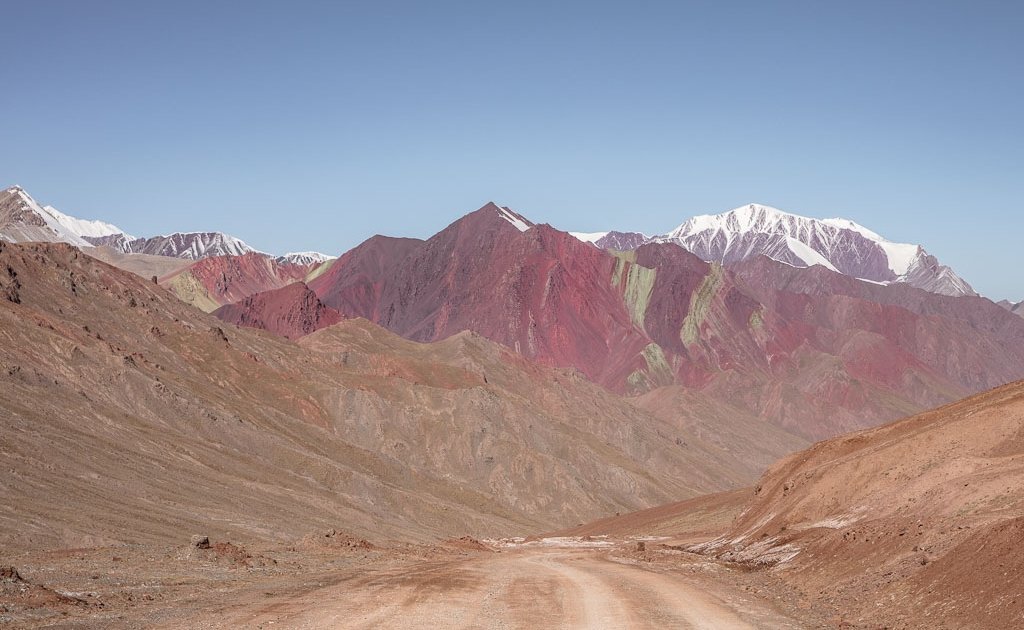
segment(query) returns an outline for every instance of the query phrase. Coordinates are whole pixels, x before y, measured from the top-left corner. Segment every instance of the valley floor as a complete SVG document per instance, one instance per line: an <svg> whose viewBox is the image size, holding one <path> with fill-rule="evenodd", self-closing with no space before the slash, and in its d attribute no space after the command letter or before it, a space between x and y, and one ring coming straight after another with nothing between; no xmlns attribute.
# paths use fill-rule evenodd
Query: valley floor
<svg viewBox="0 0 1024 630"><path fill-rule="evenodd" d="M67 593L85 603L51 605L6 620L16 626L63 628L111 627L218 628L798 628L830 626L825 617L788 598L779 585L765 587L763 576L718 564L649 540L641 550L637 540L576 537L491 542L488 547L475 541L455 541L443 546L381 549L348 548L309 555L294 547L266 555L230 554L196 551L153 557L119 558L118 563L139 564L136 568L102 576L86 576L110 555L86 551L68 559L65 581L91 580L96 591ZM37 574L59 578L61 572L37 566Z"/></svg>
<svg viewBox="0 0 1024 630"><path fill-rule="evenodd" d="M374 573L346 583L273 604L228 620L224 626L265 626L271 622L290 627L317 628L623 628L790 628L803 627L768 603L700 575L654 570L639 563L622 562L599 550L536 547L453 562L429 563L398 575Z"/></svg>

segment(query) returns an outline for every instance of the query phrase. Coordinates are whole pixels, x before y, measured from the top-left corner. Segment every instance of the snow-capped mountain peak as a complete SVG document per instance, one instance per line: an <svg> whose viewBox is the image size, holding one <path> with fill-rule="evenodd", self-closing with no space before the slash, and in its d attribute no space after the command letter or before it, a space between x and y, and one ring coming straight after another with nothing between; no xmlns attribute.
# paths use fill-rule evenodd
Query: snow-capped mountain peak
<svg viewBox="0 0 1024 630"><path fill-rule="evenodd" d="M672 238L687 234L710 230L721 230L731 232L777 232L780 226L796 224L808 219L799 216L784 212L776 208L761 204L748 204L720 214L714 215L707 214L695 216L689 219L666 236Z"/></svg>
<svg viewBox="0 0 1024 630"><path fill-rule="evenodd" d="M67 242L77 246L90 246L85 237L103 237L120 234L133 238L116 226L102 221L80 219L64 214L53 207L40 204L20 186L13 186L0 192L0 238L17 241L34 240Z"/></svg>
<svg viewBox="0 0 1024 630"><path fill-rule="evenodd" d="M18 185L0 191L0 239L17 242L36 241L64 242L80 247L106 246L127 253L137 253L197 260L212 256L262 253L235 237L219 232L180 232L147 238L136 238L114 225L101 221L79 219L61 212L51 206L43 206ZM294 257L307 256L311 259L325 256L321 254L307 253L288 255Z"/></svg>
<svg viewBox="0 0 1024 630"><path fill-rule="evenodd" d="M748 204L721 214L695 216L667 234L653 239L660 242L675 242L705 260L727 264L758 255L763 255L791 265L803 267L821 265L834 271L872 282L885 283L904 282L933 292L951 295L976 295L970 285L947 267L940 264L919 245L891 242L875 232L847 219L815 219L793 214L762 204Z"/></svg>
<svg viewBox="0 0 1024 630"><path fill-rule="evenodd" d="M873 231L848 219L835 218L821 220L822 223L841 229L854 231L862 235L869 240L878 244L888 255L890 269L898 276L906 275L910 270L914 260L925 253L923 248L918 245L892 242Z"/></svg>
<svg viewBox="0 0 1024 630"><path fill-rule="evenodd" d="M127 253L139 253L196 260L213 256L233 255L238 256L250 253L262 253L248 245L240 239L220 232L177 232L171 234L120 242L101 242L92 238L92 242L117 248Z"/></svg>
<svg viewBox="0 0 1024 630"><path fill-rule="evenodd" d="M220 232L180 232L148 238L136 238L114 225L101 221L79 219L38 203L19 185L0 191L0 239L17 242L36 241L64 242L80 247L106 246L127 253L139 253L196 260L210 256L229 255L240 255L253 252L260 253L240 239Z"/></svg>
<svg viewBox="0 0 1024 630"><path fill-rule="evenodd" d="M336 256L332 256L314 251L308 251L306 252L290 252L276 258L278 262L302 265L309 265L322 263L337 258Z"/></svg>
<svg viewBox="0 0 1024 630"><path fill-rule="evenodd" d="M780 234L803 240L816 233L828 232L828 228L845 229L857 232L866 238L874 240L884 240L881 236L851 221L844 219L821 220L790 213L768 205L752 203L722 213L713 215L709 214L694 216L664 236L659 240L667 240L705 231L719 231L730 234L749 233Z"/></svg>
<svg viewBox="0 0 1024 630"><path fill-rule="evenodd" d="M872 240L881 241L886 241L882 236L867 228L851 220L842 218L821 219L821 222L841 229L847 229L855 231Z"/></svg>
<svg viewBox="0 0 1024 630"><path fill-rule="evenodd" d="M650 240L648 236L639 232L620 232L615 230L604 232L592 232L588 233L580 232L570 232L570 235L583 242L592 244L601 249L621 251L633 250L642 245Z"/></svg>
<svg viewBox="0 0 1024 630"><path fill-rule="evenodd" d="M61 212L52 206L48 205L42 207L42 211L59 226L81 237L98 237L116 234L123 234L132 237L115 225L98 220L88 220L72 217Z"/></svg>
<svg viewBox="0 0 1024 630"><path fill-rule="evenodd" d="M249 246L241 239L219 232L177 232L169 234L145 238L129 238L121 234L98 237L84 237L91 246L104 246L130 254L143 254L197 260L205 257L228 255L242 255L248 253L263 253Z"/></svg>

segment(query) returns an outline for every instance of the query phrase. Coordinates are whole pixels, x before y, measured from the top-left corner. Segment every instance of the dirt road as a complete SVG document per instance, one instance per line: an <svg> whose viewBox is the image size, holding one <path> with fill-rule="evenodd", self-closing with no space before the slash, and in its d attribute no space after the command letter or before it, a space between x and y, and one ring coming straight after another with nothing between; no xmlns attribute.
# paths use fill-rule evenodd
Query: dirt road
<svg viewBox="0 0 1024 630"><path fill-rule="evenodd" d="M531 630L542 628L800 628L800 623L786 617L766 602L713 576L616 558L607 548L538 545L504 549L500 552L444 561L431 561L400 569L375 571L319 589L273 601L222 617L217 627L283 628L527 628Z"/></svg>

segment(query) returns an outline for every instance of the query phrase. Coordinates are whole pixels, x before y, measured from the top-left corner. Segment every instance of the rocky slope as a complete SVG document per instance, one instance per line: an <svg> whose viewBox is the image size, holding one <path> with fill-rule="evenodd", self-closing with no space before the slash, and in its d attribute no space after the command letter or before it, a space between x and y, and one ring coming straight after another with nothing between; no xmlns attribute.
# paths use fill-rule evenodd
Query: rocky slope
<svg viewBox="0 0 1024 630"><path fill-rule="evenodd" d="M160 284L166 286L182 300L207 312L211 312L226 304L232 304L260 292L277 289L307 278L313 268L310 266L284 263L260 253L251 252L240 256L220 256L204 258L182 269L160 278Z"/></svg>
<svg viewBox="0 0 1024 630"><path fill-rule="evenodd" d="M149 280L155 277L159 278L171 275L184 269L194 263L186 259L140 254L126 254L118 250L103 246L94 246L80 248L84 254Z"/></svg>
<svg viewBox="0 0 1024 630"><path fill-rule="evenodd" d="M275 258L278 263L286 263L310 266L320 264L334 259L337 257L313 251L305 252L290 252Z"/></svg>
<svg viewBox="0 0 1024 630"><path fill-rule="evenodd" d="M602 249L618 251L627 251L635 249L651 240L650 237L638 232L630 232L608 231L609 232L586 233L570 232L571 235L582 241L591 243Z"/></svg>
<svg viewBox="0 0 1024 630"><path fill-rule="evenodd" d="M340 322L343 318L338 312L322 304L314 293L303 282L296 282L282 288L255 294L235 303L222 306L213 312L213 315L226 322L241 326L262 329L289 339L295 339Z"/></svg>
<svg viewBox="0 0 1024 630"><path fill-rule="evenodd" d="M455 534L503 534L550 529L616 511L634 509L729 486L745 452L723 449L682 426L662 421L569 371L541 367L479 336L465 332L429 346L407 341L362 320L349 320L302 338L301 346L260 331L231 327L179 301L159 286L95 260L64 244L1 245L0 259L0 443L9 472L0 478L0 549L28 545L35 549L143 542L176 544L198 530L218 539L288 541L332 526L364 536L419 540Z"/></svg>
<svg viewBox="0 0 1024 630"><path fill-rule="evenodd" d="M874 628L1018 628L1024 623L1024 605L1016 578L1024 569L1019 543L1024 530L1024 382L1018 382L881 427L821 442L773 464L752 489L715 494L607 518L550 534L560 536L661 537L662 544L649 542L643 561L685 567L692 557L679 555L680 550L698 553L746 570L731 579L749 588L822 615L822 627Z"/></svg>
<svg viewBox="0 0 1024 630"><path fill-rule="evenodd" d="M1015 314L1024 317L1024 301L1014 303L1007 300L1003 300L997 303L998 305Z"/></svg>
<svg viewBox="0 0 1024 630"><path fill-rule="evenodd" d="M121 229L102 221L80 220L62 213L51 206L44 206L40 204L18 185L0 191L0 240L12 242L38 241L43 242L64 242L83 247L89 246L88 238L101 238L110 235L124 235Z"/></svg>
<svg viewBox="0 0 1024 630"><path fill-rule="evenodd" d="M172 234L145 238L135 238L122 234L117 234L100 237L86 237L85 239L90 245L107 247L129 254L141 254L195 260L216 256L234 255L239 256L257 251L239 239L219 232L177 232Z"/></svg>
<svg viewBox="0 0 1024 630"><path fill-rule="evenodd" d="M379 309L382 291L408 255L422 245L423 240L408 238L396 238L378 235L372 237L333 261L329 261L312 271L308 281L317 287L316 293L323 301L349 316L360 317L377 322L380 316Z"/></svg>
<svg viewBox="0 0 1024 630"><path fill-rule="evenodd" d="M755 496L724 535L698 548L726 559L768 568L812 597L839 605L853 620L906 627L1008 628L1024 624L1024 603L1015 577L1024 572L1024 556L1018 550L1024 526L1024 383L1015 383L893 424L827 441L785 459L769 469L755 489Z"/></svg>
<svg viewBox="0 0 1024 630"><path fill-rule="evenodd" d="M456 222L427 241L374 239L345 255L309 284L323 302L348 316L364 316L405 337L418 341L439 340L469 329L536 360L557 366L576 367L596 382L621 384L642 362L641 352L648 342L636 328L622 296L623 288L613 281L617 259L545 224L525 230L525 220L518 225L507 219L506 210L490 204Z"/></svg>

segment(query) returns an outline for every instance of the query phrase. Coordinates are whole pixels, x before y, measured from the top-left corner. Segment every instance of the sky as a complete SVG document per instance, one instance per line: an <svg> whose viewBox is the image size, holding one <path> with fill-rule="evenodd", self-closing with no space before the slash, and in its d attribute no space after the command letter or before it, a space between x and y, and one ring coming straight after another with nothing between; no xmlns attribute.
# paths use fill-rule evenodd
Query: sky
<svg viewBox="0 0 1024 630"><path fill-rule="evenodd" d="M1018 246L1024 225L1024 36L1024 2L443 2L80 2L0 0L5 25L0 54L5 93L0 102L0 186L20 184L39 201L78 217L105 219L138 236L189 230L223 230L262 250L343 252L374 234L426 237L491 199L534 220L577 232L621 229L663 234L694 214L717 213L754 201L806 216L850 218L893 240L920 243L991 298L1024 299Z"/></svg>

